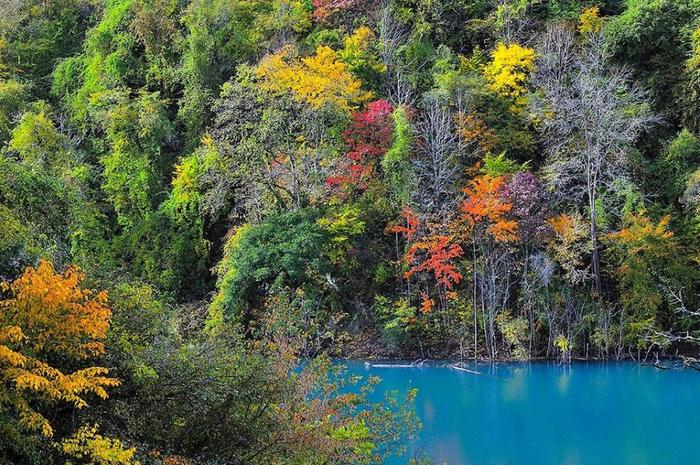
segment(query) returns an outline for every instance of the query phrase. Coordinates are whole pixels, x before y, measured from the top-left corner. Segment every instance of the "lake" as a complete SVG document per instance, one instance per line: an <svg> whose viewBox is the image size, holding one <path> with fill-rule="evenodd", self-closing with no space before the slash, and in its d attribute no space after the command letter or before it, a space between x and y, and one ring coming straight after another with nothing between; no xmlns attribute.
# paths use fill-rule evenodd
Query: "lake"
<svg viewBox="0 0 700 465"><path fill-rule="evenodd" d="M363 361L343 361L351 374L380 376L383 380L371 400L383 398L383 390L418 388L416 411L424 427L411 445L411 452L420 451L432 458L435 464L472 465L664 465L700 464L700 372L689 370L661 370L631 362L609 363L578 362L567 367L545 362L485 364L467 366L481 374L473 374L435 365L406 368L384 368L366 367ZM405 458L389 458L387 465L406 465Z"/></svg>

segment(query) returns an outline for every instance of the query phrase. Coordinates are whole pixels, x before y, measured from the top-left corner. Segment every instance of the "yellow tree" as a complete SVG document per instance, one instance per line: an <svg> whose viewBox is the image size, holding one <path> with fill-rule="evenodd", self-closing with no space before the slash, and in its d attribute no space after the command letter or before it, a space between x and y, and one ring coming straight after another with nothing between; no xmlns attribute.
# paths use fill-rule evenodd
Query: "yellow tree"
<svg viewBox="0 0 700 465"><path fill-rule="evenodd" d="M262 60L256 70L256 75L262 88L273 93L290 92L296 100L307 103L317 109L327 105L334 105L348 114L361 103L369 101L372 97L372 93L361 90L361 81L355 78L350 71L347 64L343 62L335 51L326 46L319 46L314 55L300 59L296 58L291 47L287 46L275 53L267 56Z"/></svg>
<svg viewBox="0 0 700 465"><path fill-rule="evenodd" d="M77 267L70 267L64 272L56 272L51 263L42 260L36 268L27 268L24 274L11 283L0 283L0 289L10 297L0 301L0 394L0 411L10 412L23 428L51 436L54 429L39 409L60 403L67 403L78 409L87 406L86 395L95 395L103 399L107 398L106 388L119 385L119 380L109 377L107 368L91 366L66 373L54 365L56 360L63 360L73 365L104 353L103 340L108 329L111 312L107 306L107 295L105 291L97 292L80 287L84 276Z"/></svg>
<svg viewBox="0 0 700 465"><path fill-rule="evenodd" d="M515 43L507 45L500 43L492 53L492 61L483 68L484 75L490 89L501 97L513 100L512 111L520 111L525 106L527 89L526 85L529 74L535 70L535 53L533 49L521 46Z"/></svg>
<svg viewBox="0 0 700 465"><path fill-rule="evenodd" d="M598 6L594 6L583 11L579 18L579 22L578 29L581 34L594 34L600 32L603 26L603 20L600 16L600 11Z"/></svg>
<svg viewBox="0 0 700 465"><path fill-rule="evenodd" d="M61 451L66 456L71 458L64 465L76 465L79 463L88 463L91 465L140 465L139 461L134 460L135 448L126 448L120 440L107 437L98 434L98 425L93 426L82 426L73 436L62 441L59 447Z"/></svg>

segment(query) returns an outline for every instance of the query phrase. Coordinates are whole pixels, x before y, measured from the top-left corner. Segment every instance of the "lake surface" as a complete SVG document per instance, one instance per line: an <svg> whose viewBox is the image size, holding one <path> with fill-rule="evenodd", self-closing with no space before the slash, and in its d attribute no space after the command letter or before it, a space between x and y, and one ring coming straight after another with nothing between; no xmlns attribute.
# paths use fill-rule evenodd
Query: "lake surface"
<svg viewBox="0 0 700 465"><path fill-rule="evenodd" d="M435 464L467 465L700 465L700 372L689 370L660 370L631 362L611 363L574 363L568 368L549 363L474 365L467 367L483 374L477 375L434 365L417 368L382 368L366 367L363 361L343 361L351 374L380 376L383 380L371 400L382 399L384 390L419 388L415 408L423 426L408 455L418 450L432 458ZM387 465L405 465L408 458L389 458Z"/></svg>

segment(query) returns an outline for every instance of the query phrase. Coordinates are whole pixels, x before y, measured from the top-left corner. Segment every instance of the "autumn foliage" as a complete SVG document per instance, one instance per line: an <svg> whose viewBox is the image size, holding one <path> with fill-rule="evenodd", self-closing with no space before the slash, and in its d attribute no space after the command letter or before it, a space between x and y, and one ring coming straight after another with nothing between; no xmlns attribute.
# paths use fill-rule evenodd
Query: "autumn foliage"
<svg viewBox="0 0 700 465"><path fill-rule="evenodd" d="M13 297L2 302L4 313L3 319L8 319L21 329L30 342L32 351L36 353L46 353L50 352L73 358L82 359L102 354L104 350L103 340L108 329L111 312L107 305L107 295L105 291L97 292L80 287L85 275L76 267L70 267L63 272L56 272L50 262L42 260L36 268L28 268L24 274L12 283L2 285L4 290L10 293Z"/></svg>
<svg viewBox="0 0 700 465"><path fill-rule="evenodd" d="M418 238L421 222L418 216L411 208L406 206L402 209L403 223L391 223L386 229L387 233L401 234L406 241L408 247L401 260L410 268L403 274L406 279L420 273L427 273L433 277L438 287L442 287L447 290L452 290L463 278L454 261L463 256L464 252L462 248L456 241L456 237L435 233L426 235ZM421 304L424 312L427 313L434 303L425 295ZM429 229L437 225L427 224L425 228Z"/></svg>
<svg viewBox="0 0 700 465"><path fill-rule="evenodd" d="M313 0L314 14L315 19L319 20L323 20L333 13L351 8L361 3L363 0Z"/></svg>
<svg viewBox="0 0 700 465"><path fill-rule="evenodd" d="M475 143L485 154L491 151L496 147L498 140L497 135L495 131L487 126L482 119L471 115L457 115L456 120L457 132L462 139L469 143Z"/></svg>
<svg viewBox="0 0 700 465"><path fill-rule="evenodd" d="M392 223L387 226L386 231L388 233L399 234L403 236L408 243L411 243L418 230L420 224L420 219L416 213L409 207L405 206L402 210L403 223Z"/></svg>
<svg viewBox="0 0 700 465"><path fill-rule="evenodd" d="M479 226L484 226L490 235L498 242L510 242L517 239L517 222L507 216L512 208L512 204L508 202L503 193L506 181L506 176L480 175L471 180L464 190L466 197L460 207L461 214L467 225L469 230L473 230Z"/></svg>
<svg viewBox="0 0 700 465"><path fill-rule="evenodd" d="M107 465L139 465L139 461L134 460L135 448L126 448L120 440L103 436L98 433L98 425L84 426L77 431L72 437L66 439L60 443L60 449L65 455L81 462L84 460L92 464ZM67 465L72 465L72 462L68 462Z"/></svg>
<svg viewBox="0 0 700 465"><path fill-rule="evenodd" d="M338 166L336 175L327 178L326 183L330 187L343 190L347 190L354 187L360 190L366 189L371 178L375 171L377 162L387 151L390 147L393 128L392 112L393 108L390 103L382 99L370 103L365 111L354 113L351 125L344 133L346 146L349 150L346 156Z"/></svg>
<svg viewBox="0 0 700 465"><path fill-rule="evenodd" d="M66 373L49 362L64 359L72 366L77 362L104 353L104 346L102 341L105 337L111 313L106 304L107 294L81 288L84 277L77 267L70 267L64 272L56 272L49 262L42 260L36 268L27 268L23 275L11 283L2 283L2 289L11 296L0 303L0 379L4 384L12 387L9 402L17 414L21 425L28 429L38 431L47 436L52 435L53 429L47 418L40 413L35 404L67 403L78 409L88 406L84 396L90 394L107 399L106 388L118 385L118 380L108 377L108 369L100 367L89 367Z"/></svg>
<svg viewBox="0 0 700 465"><path fill-rule="evenodd" d="M404 258L411 267L404 275L408 278L419 272L427 272L433 275L437 285L449 290L453 289L454 285L460 282L463 277L459 272L453 260L460 258L464 253L462 247L458 244L454 242L452 237L444 235L434 234L436 235L430 235L417 241L411 245Z"/></svg>
<svg viewBox="0 0 700 465"><path fill-rule="evenodd" d="M261 61L256 70L256 75L260 81L260 87L273 93L290 92L296 100L307 103L316 110L328 105L333 105L345 112L350 112L360 104L371 99L372 94L361 89L362 83L352 75L345 63L341 61L337 53L328 46L319 46L314 55L300 59L294 56L293 49L286 45L276 53L268 55Z"/></svg>
<svg viewBox="0 0 700 465"><path fill-rule="evenodd" d="M533 49L514 43L510 44L499 43L492 53L492 61L484 69L484 74L490 89L500 96L514 101L513 110L520 110L526 101L525 96L527 92L526 84L529 76L535 69L535 53Z"/></svg>

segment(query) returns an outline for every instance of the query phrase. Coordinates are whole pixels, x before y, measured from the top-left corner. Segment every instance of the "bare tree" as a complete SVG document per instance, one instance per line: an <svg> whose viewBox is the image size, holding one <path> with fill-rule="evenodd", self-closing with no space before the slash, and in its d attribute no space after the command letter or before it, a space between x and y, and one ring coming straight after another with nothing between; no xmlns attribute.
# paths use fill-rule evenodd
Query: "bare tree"
<svg viewBox="0 0 700 465"><path fill-rule="evenodd" d="M533 104L543 117L542 128L548 159L545 175L550 185L562 201L586 206L590 226L591 264L594 286L598 294L602 293L597 213L606 192L614 192L622 179L628 176L628 152L640 134L659 119L647 110L645 91L634 85L627 69L610 65L610 54L601 33L589 35L581 47L575 45L573 31L562 26L553 26L546 32L539 50L539 59L535 82L540 89L542 98L533 100Z"/></svg>
<svg viewBox="0 0 700 465"><path fill-rule="evenodd" d="M669 302L680 321L685 321L684 330L678 330L660 331L652 328L645 336L650 351L659 348L664 349L668 348L673 344L679 344L684 347L686 353L680 355L677 350L676 355L681 363L680 367L700 370L700 332L687 329L697 327L700 322L700 309L693 309L686 303L685 288L667 284L663 284L664 291ZM660 368L668 368L674 365L660 364L657 353L655 365Z"/></svg>
<svg viewBox="0 0 700 465"><path fill-rule="evenodd" d="M408 78L412 68L424 66L424 64L418 64L415 60L407 61L405 56L401 52L402 47L407 41L410 31L406 26L396 19L393 12L389 0L384 0L377 13L377 18L379 41L379 49L380 57L387 70L385 84L386 92L391 102L396 106L402 105L411 107L414 102L414 95L413 88Z"/></svg>
<svg viewBox="0 0 700 465"><path fill-rule="evenodd" d="M413 161L418 186L413 190L415 199L422 211L438 214L449 212L457 199L455 193L457 176L460 169L457 150L457 137L452 116L448 108L444 104L438 96L429 93L424 100L423 111L416 127L418 136L416 150L417 156Z"/></svg>

